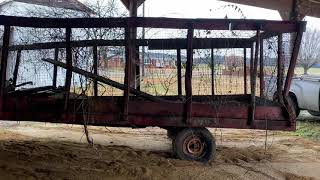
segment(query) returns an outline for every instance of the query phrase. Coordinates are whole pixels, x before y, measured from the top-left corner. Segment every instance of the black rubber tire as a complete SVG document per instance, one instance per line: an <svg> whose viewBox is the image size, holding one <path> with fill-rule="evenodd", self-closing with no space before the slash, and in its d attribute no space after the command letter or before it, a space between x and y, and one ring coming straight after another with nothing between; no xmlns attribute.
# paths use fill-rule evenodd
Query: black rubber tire
<svg viewBox="0 0 320 180"><path fill-rule="evenodd" d="M167 132L167 137L172 140L174 139L178 132L182 130L184 128L171 127L170 128L166 128Z"/></svg>
<svg viewBox="0 0 320 180"><path fill-rule="evenodd" d="M298 117L300 113L300 109L298 105L297 100L295 95L290 93L289 95L289 99L293 105L296 115L296 117Z"/></svg>
<svg viewBox="0 0 320 180"><path fill-rule="evenodd" d="M205 163L209 162L210 160L214 158L216 151L216 145L215 140L211 133L205 128L185 128L177 133L175 138L173 140L173 150L176 157L183 160L196 161L202 162ZM203 147L202 148L199 155L195 155L187 151L189 143L187 145L186 142L192 142L187 140L191 139L189 138L199 140L199 141Z"/></svg>
<svg viewBox="0 0 320 180"><path fill-rule="evenodd" d="M308 110L309 113L314 116L320 116L320 112Z"/></svg>

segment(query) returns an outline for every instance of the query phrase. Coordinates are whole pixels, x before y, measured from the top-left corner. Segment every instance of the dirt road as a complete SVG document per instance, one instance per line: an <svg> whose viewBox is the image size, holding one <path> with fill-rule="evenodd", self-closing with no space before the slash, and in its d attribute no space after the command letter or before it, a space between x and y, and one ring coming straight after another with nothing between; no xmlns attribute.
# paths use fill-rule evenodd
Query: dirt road
<svg viewBox="0 0 320 180"><path fill-rule="evenodd" d="M252 179L256 180L265 179L282 179L286 180L309 179L320 179L320 142L305 139L281 132L268 132L266 150L265 145L266 140L265 131L209 129L215 135L218 146L217 156L215 160L206 165L195 162L191 162L174 159L171 154L171 142L166 135L166 131L158 128L137 129L119 128L90 127L90 134L94 141L94 147L89 146L85 140L81 126L35 123L0 122L0 179L124 179Z"/></svg>

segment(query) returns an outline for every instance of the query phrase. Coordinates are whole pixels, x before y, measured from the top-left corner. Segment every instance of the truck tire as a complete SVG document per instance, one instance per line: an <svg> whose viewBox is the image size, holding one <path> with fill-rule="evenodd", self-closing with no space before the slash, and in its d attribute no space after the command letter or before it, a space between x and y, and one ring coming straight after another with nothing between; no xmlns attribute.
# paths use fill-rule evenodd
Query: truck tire
<svg viewBox="0 0 320 180"><path fill-rule="evenodd" d="M205 128L185 128L177 133L173 141L173 150L176 157L183 160L196 161L206 163L212 159L215 155L216 151L216 147L215 140L211 133Z"/></svg>
<svg viewBox="0 0 320 180"><path fill-rule="evenodd" d="M309 113L314 116L320 116L320 112L308 110Z"/></svg>
<svg viewBox="0 0 320 180"><path fill-rule="evenodd" d="M293 105L296 115L296 117L298 117L300 113L300 109L298 105L296 96L292 93L290 93L289 96L289 102L290 100L292 105Z"/></svg>

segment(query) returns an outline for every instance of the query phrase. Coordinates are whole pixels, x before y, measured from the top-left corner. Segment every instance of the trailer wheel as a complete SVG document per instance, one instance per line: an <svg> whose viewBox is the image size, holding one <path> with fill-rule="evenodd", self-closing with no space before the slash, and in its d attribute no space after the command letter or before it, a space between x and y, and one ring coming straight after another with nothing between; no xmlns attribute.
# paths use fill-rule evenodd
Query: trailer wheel
<svg viewBox="0 0 320 180"><path fill-rule="evenodd" d="M177 158L185 160L197 161L205 163L212 159L214 157L216 150L216 146L214 138L210 132L205 128L187 128L178 132L174 140L173 141L173 150Z"/></svg>

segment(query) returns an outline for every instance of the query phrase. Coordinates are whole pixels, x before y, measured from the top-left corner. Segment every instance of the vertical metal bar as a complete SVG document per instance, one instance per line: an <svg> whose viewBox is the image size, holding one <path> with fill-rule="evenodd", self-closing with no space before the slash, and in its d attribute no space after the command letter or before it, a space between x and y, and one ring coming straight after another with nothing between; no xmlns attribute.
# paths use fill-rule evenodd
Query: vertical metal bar
<svg viewBox="0 0 320 180"><path fill-rule="evenodd" d="M277 93L278 101L281 103L283 103L282 88L283 88L284 68L283 51L283 38L282 34L279 34L278 37L278 48L277 69Z"/></svg>
<svg viewBox="0 0 320 180"><path fill-rule="evenodd" d="M57 65L54 65L53 74L53 86L56 87L57 85L57 69L58 69ZM54 56L54 60L57 61L59 61L59 48L55 48Z"/></svg>
<svg viewBox="0 0 320 180"><path fill-rule="evenodd" d="M18 73L20 64L21 56L21 50L18 50L17 53L15 65L13 75L13 85L16 86L17 82Z"/></svg>
<svg viewBox="0 0 320 180"><path fill-rule="evenodd" d="M64 110L67 111L68 109L68 104L70 96L70 92L72 76L72 56L71 39L72 32L71 28L66 28L66 73L65 90L65 99Z"/></svg>
<svg viewBox="0 0 320 180"><path fill-rule="evenodd" d="M260 71L259 69L260 73L260 97L264 97L264 85L265 87L264 82L264 60L263 45L263 38L261 38L260 41L260 63L259 67L260 65Z"/></svg>
<svg viewBox="0 0 320 180"><path fill-rule="evenodd" d="M302 30L299 30L296 36L293 48L292 57L291 55L290 63L287 75L286 82L285 80L284 95L287 96L288 96L291 83L293 75L294 75L294 71L297 61L297 59L300 48L301 41L303 33Z"/></svg>
<svg viewBox="0 0 320 180"><path fill-rule="evenodd" d="M192 48L193 40L194 29L190 28L188 29L187 38L187 57L186 68L185 81L186 99L186 112L185 110L186 122L187 124L191 124L192 120L192 75L193 57L193 46Z"/></svg>
<svg viewBox="0 0 320 180"><path fill-rule="evenodd" d="M130 35L130 31L129 27L126 27L125 30L125 61L126 59L125 65L125 69L124 86L125 86L124 90L124 94L123 111L123 120L126 121L128 120L128 108L130 89L131 82L130 80L131 76L132 64L132 47Z"/></svg>
<svg viewBox="0 0 320 180"><path fill-rule="evenodd" d="M212 70L211 75L211 83L212 81L211 92L212 96L216 95L215 94L215 85L214 80L215 70L214 55L214 51L212 47L211 49L211 72Z"/></svg>
<svg viewBox="0 0 320 180"><path fill-rule="evenodd" d="M93 66L94 74L97 75L98 75L98 53L97 46L93 46ZM94 97L97 97L98 95L98 84L97 80L92 81L94 82Z"/></svg>
<svg viewBox="0 0 320 180"><path fill-rule="evenodd" d="M177 49L177 76L178 80L177 78L178 88L178 97L181 98L182 96L182 76L181 61L181 49Z"/></svg>
<svg viewBox="0 0 320 180"><path fill-rule="evenodd" d="M247 62L246 48L244 48L244 73L243 71L244 75L244 94L247 94L247 64L246 60Z"/></svg>
<svg viewBox="0 0 320 180"><path fill-rule="evenodd" d="M258 59L259 53L260 35L260 31L258 28L257 33L256 38L257 36L257 38L255 46L255 57L253 65L253 67L251 75L251 105L250 118L248 120L248 125L252 125L255 118L256 100L256 79L257 73Z"/></svg>
<svg viewBox="0 0 320 180"><path fill-rule="evenodd" d="M7 63L9 50L9 46L11 33L11 28L10 26L6 26L4 27L3 40L1 58L1 63L0 76L1 74L0 81L0 112L2 113L4 109L4 98L6 79Z"/></svg>

